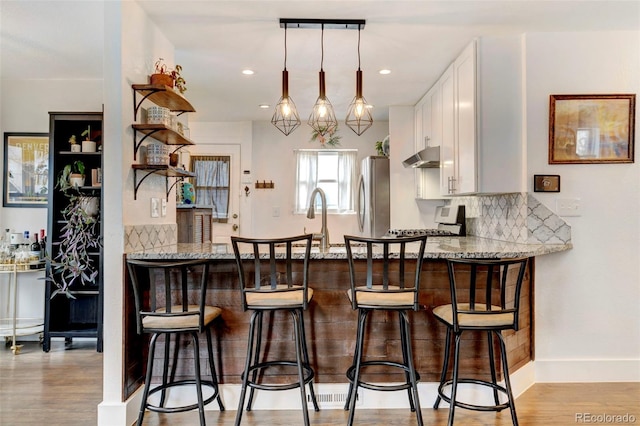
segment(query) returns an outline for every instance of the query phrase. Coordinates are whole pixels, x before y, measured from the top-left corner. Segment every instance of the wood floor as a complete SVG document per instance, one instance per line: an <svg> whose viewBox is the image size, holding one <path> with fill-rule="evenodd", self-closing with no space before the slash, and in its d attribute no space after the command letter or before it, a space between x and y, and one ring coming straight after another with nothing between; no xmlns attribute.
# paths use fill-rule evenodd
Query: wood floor
<svg viewBox="0 0 640 426"><path fill-rule="evenodd" d="M36 342L26 342L19 355L14 356L8 347L0 346L0 425L88 426L96 424L97 405L102 399L102 355L95 352L95 343L75 343L65 348L64 342L53 342L51 351L45 354ZM626 414L635 418L631 424L640 424L640 383L581 383L577 384L536 384L517 399L518 419L522 426L576 425L589 423L575 418L581 414L616 416ZM408 410L363 410L356 411L356 423L364 425L416 425L415 415ZM303 424L300 411L256 411L244 414L242 424L248 426L267 425L274 426ZM495 413L484 413L456 410L456 425L511 425L509 412ZM147 413L144 425L198 425L197 412L169 415ZM311 425L346 425L347 413L342 410L323 410L317 413L310 411ZM447 408L436 411L431 408L432 401L422 401L424 425L445 425L448 413ZM206 411L208 425L233 425L235 417L235 406L233 410L224 412ZM592 417L590 424L625 424L616 418L603 419Z"/></svg>

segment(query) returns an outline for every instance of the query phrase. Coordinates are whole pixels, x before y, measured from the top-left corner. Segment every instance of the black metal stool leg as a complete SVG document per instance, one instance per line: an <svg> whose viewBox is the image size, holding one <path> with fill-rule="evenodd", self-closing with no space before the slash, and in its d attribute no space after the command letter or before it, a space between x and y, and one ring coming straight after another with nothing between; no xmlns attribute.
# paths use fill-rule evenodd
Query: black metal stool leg
<svg viewBox="0 0 640 426"><path fill-rule="evenodd" d="M241 390L235 422L235 426L240 426L246 394L246 390L249 378L249 369L251 364L251 360L253 356L255 332L255 324L260 311L255 311L251 315L247 350L247 356L246 356L244 372L242 376L242 383Z"/></svg>
<svg viewBox="0 0 640 426"><path fill-rule="evenodd" d="M452 386L450 402L448 422L448 426L453 426L456 402L456 397L458 382L459 357L461 338L461 332L455 334L454 360L453 373Z"/></svg>
<svg viewBox="0 0 640 426"><path fill-rule="evenodd" d="M443 368L441 374L440 383L436 400L433 407L434 409L438 409L440 403L442 399L440 395L440 387L445 383L446 379L450 356L451 343L452 331L451 329L447 328L446 334L445 347L445 352L443 362Z"/></svg>
<svg viewBox="0 0 640 426"><path fill-rule="evenodd" d="M296 359L302 407L304 424L306 426L310 425L306 397L306 389L304 381L303 362L304 358L303 353L303 344L301 340L300 325L300 319L301 311L295 310L290 310L294 325L295 347Z"/></svg>
<svg viewBox="0 0 640 426"><path fill-rule="evenodd" d="M264 311L258 311L257 324L257 328L255 349L254 356L253 365L257 365L260 361L262 336ZM250 387L248 401L246 407L246 411L251 411L252 406L254 398L255 388ZM252 372L252 383L256 383L259 371L257 369Z"/></svg>
<svg viewBox="0 0 640 426"><path fill-rule="evenodd" d="M142 426L145 411L150 390L152 373L153 371L153 362L155 354L156 342L159 334L153 334L150 341L149 346L149 350L147 362L147 369L145 378L145 382L139 414L137 422L137 426Z"/></svg>
<svg viewBox="0 0 640 426"><path fill-rule="evenodd" d="M490 369L491 379L493 384L496 385L497 383L497 377L495 365L495 361L493 344L492 331L487 331L488 341L489 348L488 349ZM498 405L500 404L499 400L498 391L496 388L493 388L493 392L495 404Z"/></svg>
<svg viewBox="0 0 640 426"><path fill-rule="evenodd" d="M359 350L360 340L357 338L360 334L360 327L363 325L359 318L357 322L357 326L356 339L353 358L351 366L356 366ZM344 411L349 410L350 404L350 400L354 384L353 382L350 382L344 408Z"/></svg>
<svg viewBox="0 0 640 426"><path fill-rule="evenodd" d="M199 341L198 336L196 332L190 332L192 338L194 353L194 366L195 380L196 392L198 404L199 417L201 426L205 426L206 422L204 412L204 401L202 392L201 373L200 364Z"/></svg>
<svg viewBox="0 0 640 426"><path fill-rule="evenodd" d="M300 332L302 341L303 357L304 363L306 366L310 366L310 359L308 354L308 350L306 340L306 334L304 320L304 311L300 311ZM314 407L314 411L318 412L319 408L315 394L314 386L314 382L312 379L309 383L309 391L312 402Z"/></svg>
<svg viewBox="0 0 640 426"><path fill-rule="evenodd" d="M220 411L224 411L225 408L222 402L220 393L218 380L214 362L212 342L211 331L210 327L206 327L206 332L208 355L209 365L211 373L212 383L213 383L215 392L217 392L217 400L219 407Z"/></svg>
<svg viewBox="0 0 640 426"><path fill-rule="evenodd" d="M351 389L351 393L349 396L349 411L348 426L353 425L355 411L355 407L361 368L365 325L369 310L365 309L359 309L359 316L358 333L356 343L356 350L354 378Z"/></svg>
<svg viewBox="0 0 640 426"><path fill-rule="evenodd" d="M169 375L168 371L169 371L170 356L170 352L171 334L167 333L168 334L164 334L165 343L164 350L163 369L162 382L163 387L161 391L159 406L164 407L166 396L166 389L164 388L168 382ZM173 364L175 364L176 357L174 352Z"/></svg>
<svg viewBox="0 0 640 426"><path fill-rule="evenodd" d="M507 358L506 348L503 335L500 331L496 331L500 344L501 358L503 366L503 369L505 385L509 402L509 406L512 418L512 422L514 426L518 426L518 422L515 407L515 403L512 391L509 374Z"/></svg>
<svg viewBox="0 0 640 426"><path fill-rule="evenodd" d="M410 396L409 400L415 404L416 419L417 419L418 426L423 426L423 421L421 413L421 408L419 400L419 395L417 385L417 378L413 359L411 339L410 338L410 323L406 312L400 311L403 333L403 340L402 345L406 354L406 364L409 370L409 377L411 385L410 392ZM411 397L411 392L414 395Z"/></svg>
<svg viewBox="0 0 640 426"><path fill-rule="evenodd" d="M407 340L407 335L406 324L404 320L403 313L402 311L398 311L399 322L400 330L400 339L402 351L403 363L406 367L409 363L408 356L405 343ZM412 388L408 388L408 397L411 411L415 413L415 406L412 394ZM407 384L411 384L411 377L409 371L405 371L405 380Z"/></svg>

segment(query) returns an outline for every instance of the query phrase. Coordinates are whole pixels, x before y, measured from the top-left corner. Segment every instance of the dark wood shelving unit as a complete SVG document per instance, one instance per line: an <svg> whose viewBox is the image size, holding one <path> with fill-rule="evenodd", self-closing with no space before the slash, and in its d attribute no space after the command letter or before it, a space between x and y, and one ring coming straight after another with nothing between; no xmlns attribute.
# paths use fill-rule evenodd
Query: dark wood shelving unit
<svg viewBox="0 0 640 426"><path fill-rule="evenodd" d="M57 289L56 285L49 280L57 280L57 275L51 265L51 260L47 260L46 275L49 279L45 286L45 312L43 350L49 352L52 338L64 338L68 343L75 338L96 338L96 351L102 352L103 348L103 251L99 248L88 253L98 270L98 275L94 282L85 286L74 282L70 287L71 299L60 293L52 297ZM92 169L103 168L102 152L69 152L69 139L71 135L79 136L90 125L92 139L102 142L103 112L50 112L49 151L49 180L50 186L47 217L48 224L47 251L50 259L55 259L60 249L62 229L67 222L61 213L70 201L63 193L54 186L61 170L68 164L81 159L85 166L86 179L91 179L90 173ZM77 189L81 194L100 198L100 212L98 216L98 237L102 238L103 229L102 218L102 187L86 185Z"/></svg>

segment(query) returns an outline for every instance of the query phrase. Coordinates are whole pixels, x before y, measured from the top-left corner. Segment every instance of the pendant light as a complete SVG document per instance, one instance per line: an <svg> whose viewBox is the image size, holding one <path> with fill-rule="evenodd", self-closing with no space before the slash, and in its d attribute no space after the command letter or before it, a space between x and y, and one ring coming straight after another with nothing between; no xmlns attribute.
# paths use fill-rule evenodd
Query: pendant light
<svg viewBox="0 0 640 426"><path fill-rule="evenodd" d="M325 75L323 70L324 48L324 22L322 25L321 49L322 53L321 60L321 68L319 74L319 95L314 105L310 117L309 115L308 123L314 130L317 134L322 136L333 133L337 127L337 122L332 105L326 96Z"/></svg>
<svg viewBox="0 0 640 426"><path fill-rule="evenodd" d="M358 47L357 51L358 55L358 69L356 73L356 94L351 103L348 110L345 122L345 124L355 132L359 136L363 134L368 128L372 126L373 122L372 116L370 112L370 108L362 94L362 72L360 66L360 26L358 26Z"/></svg>
<svg viewBox="0 0 640 426"><path fill-rule="evenodd" d="M284 29L285 31L285 44L284 69L282 73L282 95L277 104L271 122L277 128L286 136L293 132L301 123L295 104L289 95L288 90L288 72L286 68L287 56L287 37L287 27L285 23Z"/></svg>

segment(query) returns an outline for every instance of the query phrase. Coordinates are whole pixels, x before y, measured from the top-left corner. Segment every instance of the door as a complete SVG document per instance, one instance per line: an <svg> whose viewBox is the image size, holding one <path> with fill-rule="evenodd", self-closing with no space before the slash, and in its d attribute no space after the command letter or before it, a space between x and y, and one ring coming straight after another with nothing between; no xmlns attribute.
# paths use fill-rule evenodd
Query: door
<svg viewBox="0 0 640 426"><path fill-rule="evenodd" d="M240 231L240 210L239 212L240 182L240 145L232 144L212 144L200 143L189 148L190 154L196 156L226 156L230 157L230 166L229 199L228 218L226 222L214 221L211 224L212 236L212 243L229 243L230 237L239 235Z"/></svg>

